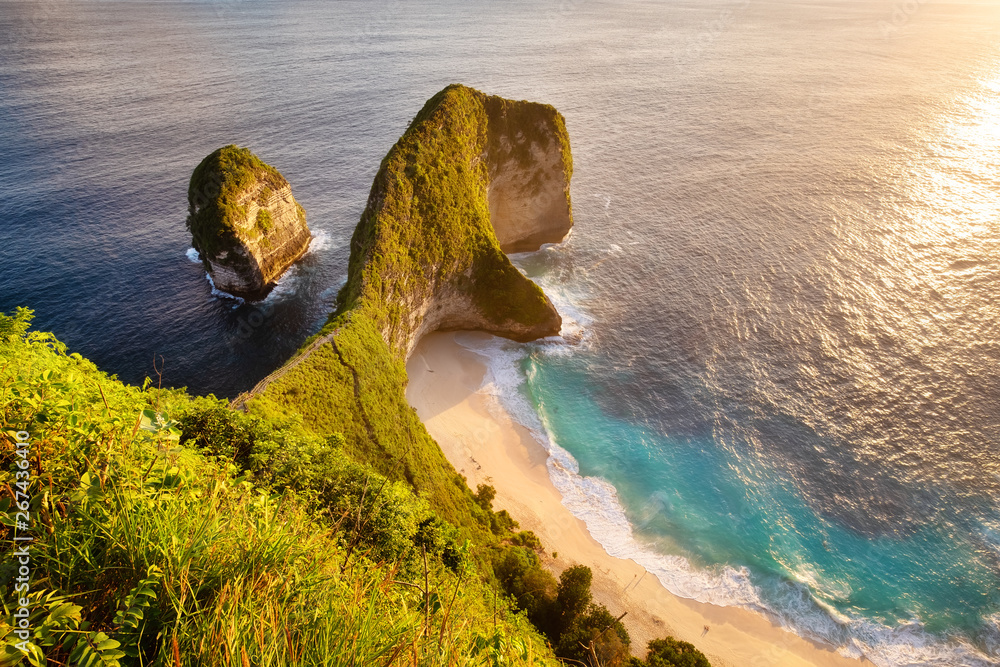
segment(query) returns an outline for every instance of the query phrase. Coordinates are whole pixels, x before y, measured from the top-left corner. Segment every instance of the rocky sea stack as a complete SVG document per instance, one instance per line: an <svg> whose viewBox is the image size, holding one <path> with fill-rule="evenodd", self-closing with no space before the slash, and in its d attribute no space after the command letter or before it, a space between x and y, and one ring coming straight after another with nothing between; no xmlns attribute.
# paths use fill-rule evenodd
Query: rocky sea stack
<svg viewBox="0 0 1000 667"><path fill-rule="evenodd" d="M235 296L255 300L263 298L282 274L307 251L311 238L303 208L293 198L289 183L276 169L263 162L248 149L229 145L212 152L194 170L189 187L189 213L187 225L192 234L192 241L216 287Z"/></svg>

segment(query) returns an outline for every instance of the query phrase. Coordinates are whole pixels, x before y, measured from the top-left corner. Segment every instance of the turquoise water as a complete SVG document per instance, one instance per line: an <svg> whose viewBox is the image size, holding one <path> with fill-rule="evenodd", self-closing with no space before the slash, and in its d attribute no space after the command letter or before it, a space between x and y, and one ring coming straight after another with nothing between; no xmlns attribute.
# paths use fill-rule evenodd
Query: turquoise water
<svg viewBox="0 0 1000 667"><path fill-rule="evenodd" d="M587 354L550 356L540 352L526 361L528 388L548 430L579 464L579 475L611 481L633 530L637 560L657 566L657 554L681 555L694 567L722 581L735 569L739 584L686 592L696 597L770 611L807 634L843 645L863 641L867 653L890 654L899 649L893 643L913 640L892 629L921 630L940 636L955 632L988 640L990 631L982 622L1000 606L1000 583L995 554L984 540L999 536L1000 516L988 498L982 498L983 516L952 517L906 534L872 538L857 534L808 505L783 467L754 454L746 442L722 443L719 437L670 436L655 426L615 418L604 413L590 391ZM591 516L588 524L601 541L602 516ZM608 524L620 508L606 507ZM951 655L939 664L961 664ZM673 585L684 588L683 575Z"/></svg>
<svg viewBox="0 0 1000 667"><path fill-rule="evenodd" d="M563 112L572 142L574 231L566 243L516 260L552 294L570 326L566 339L503 352L494 366L506 399L552 448L552 478L609 551L639 560L674 592L693 598L754 608L878 665L1000 665L1000 157L1000 5L991 1L757 0L320 2L316 0L116 1L0 0L0 267L0 310L32 306L37 324L127 382L140 383L162 356L165 384L231 397L276 368L323 322L345 277L350 239L380 160L427 98L456 80L505 97L548 102ZM226 143L245 144L288 177L318 241L264 304L238 303L213 293L199 264L188 260L186 188L191 171L206 154Z"/></svg>

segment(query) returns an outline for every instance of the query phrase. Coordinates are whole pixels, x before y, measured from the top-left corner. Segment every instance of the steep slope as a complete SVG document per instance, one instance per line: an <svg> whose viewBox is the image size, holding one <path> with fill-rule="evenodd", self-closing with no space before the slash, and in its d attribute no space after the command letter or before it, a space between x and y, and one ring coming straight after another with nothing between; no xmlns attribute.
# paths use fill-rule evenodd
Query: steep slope
<svg viewBox="0 0 1000 667"><path fill-rule="evenodd" d="M543 639L492 585L489 574L428 505L401 482L389 483L336 448L339 438L321 439L299 431L294 420L266 420L229 410L214 397L192 397L182 391L125 385L44 332L28 331L32 312L22 308L11 316L0 313L0 505L11 516L23 506L30 519L15 530L19 555L9 546L0 569L12 592L19 567L30 568L30 581L0 603L0 665L98 665L109 667L142 665L315 667L335 665L468 665L557 666Z"/></svg>
<svg viewBox="0 0 1000 667"><path fill-rule="evenodd" d="M551 106L503 99L453 84L430 99L383 161L353 239L348 281L339 295L339 307L318 337L308 341L287 368L233 403L267 414L302 413L307 426L320 434L343 432L353 456L372 464L389 476L405 478L456 524L469 526L475 523L467 508L471 493L405 401L405 360L421 336L435 330L475 329L522 341L558 334L562 319L542 291L511 264L502 249L524 251L564 238L572 223L568 189L572 165L563 117Z"/></svg>
<svg viewBox="0 0 1000 667"><path fill-rule="evenodd" d="M557 312L539 288L517 271L503 252L535 250L544 242L561 241L572 225L568 190L571 171L568 137L561 115L549 105L510 101L453 84L429 100L382 163L353 239L348 282L341 296L340 314L354 309L369 315L392 350L408 354L421 335L438 329L475 329L522 341L558 334L561 322Z"/></svg>

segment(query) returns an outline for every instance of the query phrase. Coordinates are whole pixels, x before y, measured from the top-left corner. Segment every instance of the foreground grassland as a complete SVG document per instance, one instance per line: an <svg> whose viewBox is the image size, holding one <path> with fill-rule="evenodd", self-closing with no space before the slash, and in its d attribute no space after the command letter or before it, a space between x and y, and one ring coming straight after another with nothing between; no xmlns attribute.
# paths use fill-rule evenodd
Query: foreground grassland
<svg viewBox="0 0 1000 667"><path fill-rule="evenodd" d="M488 564L497 541L470 544L406 485L392 482L351 458L339 436L321 440L302 431L294 420L270 421L239 414L213 398L193 398L182 392L124 385L45 334L27 332L28 311L0 319L0 406L3 424L2 505L10 510L16 486L14 444L17 430L30 433L31 590L29 654L19 652L12 581L18 566L7 541L0 571L5 587L0 664L145 665L543 665L555 662L541 637L496 588Z"/></svg>
<svg viewBox="0 0 1000 667"><path fill-rule="evenodd" d="M491 667L557 665L556 657L592 667L708 667L708 662L692 645L667 638L650 643L645 662L630 656L630 639L622 624L590 598L591 571L583 565L567 569L557 580L539 565L542 546L531 532L521 532L506 513L492 511L493 488L479 487L464 510L477 527L456 528L406 482L392 481L356 459L342 433L320 438L301 428L301 418L270 419L238 412L213 397L193 397L182 391L125 385L67 349L50 334L28 331L31 312L21 308L15 315L0 315L0 507L8 530L18 508L30 515L30 527L12 533L29 538L30 590L13 594L19 563L12 540L4 541L0 562L3 614L0 618L0 665L164 666L463 665ZM17 613L21 596L30 610L25 634ZM15 453L26 432L29 450L23 459Z"/></svg>

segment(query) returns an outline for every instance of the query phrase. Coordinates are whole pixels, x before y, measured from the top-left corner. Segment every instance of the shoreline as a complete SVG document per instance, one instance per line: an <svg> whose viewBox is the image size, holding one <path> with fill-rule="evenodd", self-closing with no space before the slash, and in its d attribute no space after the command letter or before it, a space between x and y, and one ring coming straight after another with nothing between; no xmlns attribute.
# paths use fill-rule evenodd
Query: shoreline
<svg viewBox="0 0 1000 667"><path fill-rule="evenodd" d="M480 356L457 343L454 333L433 333L421 339L407 363L408 376L407 399L454 467L474 490L477 484L492 484L497 492L493 507L507 510L523 530L534 530L547 550L542 564L556 575L574 564L588 565L593 572L592 596L616 616L628 611L623 621L631 636L633 653L643 655L648 640L670 635L693 644L707 656L715 667L755 667L786 666L847 667L871 662L843 657L831 646L805 639L776 625L763 616L741 608L716 606L674 596L636 562L610 556L588 531L585 523L570 513L549 477L547 465L548 454L525 427L513 421L489 396L479 392L487 368ZM463 332L463 336L480 336L487 340L488 335Z"/></svg>

